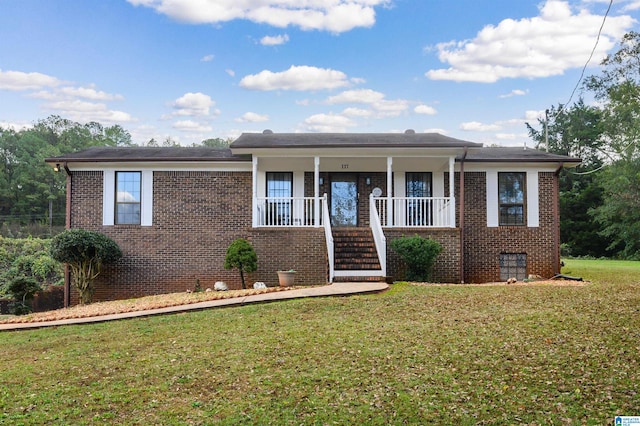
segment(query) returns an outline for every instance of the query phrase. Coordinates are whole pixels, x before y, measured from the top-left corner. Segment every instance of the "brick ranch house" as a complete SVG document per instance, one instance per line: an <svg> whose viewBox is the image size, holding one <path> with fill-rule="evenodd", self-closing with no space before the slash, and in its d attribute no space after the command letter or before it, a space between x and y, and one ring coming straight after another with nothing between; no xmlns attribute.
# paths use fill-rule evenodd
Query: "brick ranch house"
<svg viewBox="0 0 640 426"><path fill-rule="evenodd" d="M549 278L560 271L558 175L563 167L575 167L581 160L525 148L494 148L433 133L418 134L410 130L396 134L278 134L267 130L262 133L244 133L228 148L148 148L94 148L45 160L67 174L67 228L82 228L101 232L116 240L125 255L116 265L108 266L98 279L95 300L109 300L193 289L197 278L204 289L222 279L232 288L240 288L239 273L222 269L227 248L235 238L247 238L258 254L258 271L249 275L250 283L261 280L269 286L277 285L277 270L297 270L296 284L314 285L343 280L382 279L403 279L404 266L389 244L394 238L417 235L438 240L444 248L435 265L434 280L449 283L503 281L511 277L522 279L531 273ZM76 301L67 276L67 304Z"/></svg>

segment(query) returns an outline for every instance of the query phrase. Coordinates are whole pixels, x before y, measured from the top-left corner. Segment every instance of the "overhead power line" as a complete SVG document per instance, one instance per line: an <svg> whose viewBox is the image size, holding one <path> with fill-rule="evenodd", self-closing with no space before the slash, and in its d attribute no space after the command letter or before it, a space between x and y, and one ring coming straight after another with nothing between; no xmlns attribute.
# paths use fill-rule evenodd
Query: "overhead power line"
<svg viewBox="0 0 640 426"><path fill-rule="evenodd" d="M597 36L594 46L592 50L588 59L582 69L581 74L568 100L564 105L560 105L560 107L556 114L556 116L560 114L566 105L568 105L571 101L582 81L583 80L586 69L591 61L599 43L601 37L602 31L613 4L613 0L610 0L609 4L604 16L600 27Z"/></svg>

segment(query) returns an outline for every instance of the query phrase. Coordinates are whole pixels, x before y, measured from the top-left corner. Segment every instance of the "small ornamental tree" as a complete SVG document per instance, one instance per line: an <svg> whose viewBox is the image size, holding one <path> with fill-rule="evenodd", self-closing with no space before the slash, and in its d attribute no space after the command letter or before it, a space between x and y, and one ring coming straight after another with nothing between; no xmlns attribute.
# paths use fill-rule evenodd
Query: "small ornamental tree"
<svg viewBox="0 0 640 426"><path fill-rule="evenodd" d="M234 240L228 248L224 264L224 268L227 269L237 268L239 270L242 283L242 288L245 289L246 287L245 283L244 272L252 272L257 270L257 255L252 245L246 240L241 238Z"/></svg>
<svg viewBox="0 0 640 426"><path fill-rule="evenodd" d="M416 235L412 237L403 237L392 240L390 244L392 249L404 260L407 265L407 280L412 281L425 282L430 280L435 260L442 250L442 246L437 241Z"/></svg>
<svg viewBox="0 0 640 426"><path fill-rule="evenodd" d="M56 235L51 241L51 256L57 261L68 264L72 273L72 282L78 291L80 304L86 304L91 303L94 291L94 280L100 273L104 264L113 263L122 257L122 251L114 241L105 235L100 233L81 229L71 229Z"/></svg>
<svg viewBox="0 0 640 426"><path fill-rule="evenodd" d="M15 300L12 310L12 313L16 315L22 315L30 313L32 309L30 303L37 292L41 290L41 285L32 277L21 276L13 279L9 284L7 288L8 291Z"/></svg>

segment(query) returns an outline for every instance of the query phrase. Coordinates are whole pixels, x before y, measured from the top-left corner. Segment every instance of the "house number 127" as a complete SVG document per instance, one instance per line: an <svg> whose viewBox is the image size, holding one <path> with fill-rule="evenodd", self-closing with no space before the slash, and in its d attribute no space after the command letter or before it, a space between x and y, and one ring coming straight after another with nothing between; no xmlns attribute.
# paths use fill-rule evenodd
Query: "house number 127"
<svg viewBox="0 0 640 426"><path fill-rule="evenodd" d="M349 168L349 164L342 164L341 167L343 169L347 169Z"/></svg>

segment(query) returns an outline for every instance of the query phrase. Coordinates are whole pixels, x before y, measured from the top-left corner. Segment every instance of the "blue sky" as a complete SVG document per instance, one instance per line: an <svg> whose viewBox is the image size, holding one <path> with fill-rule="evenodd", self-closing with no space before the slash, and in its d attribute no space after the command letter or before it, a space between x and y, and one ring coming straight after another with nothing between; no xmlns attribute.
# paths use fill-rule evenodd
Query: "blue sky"
<svg viewBox="0 0 640 426"><path fill-rule="evenodd" d="M528 140L525 121L534 123L547 107L568 101L594 46L610 0L595 0L283 0L0 0L0 126L20 129L53 113L80 122L97 121L105 125L119 124L130 132L136 144L168 137L186 145L213 137L236 137L241 133L271 129L275 132L399 132L410 128L418 132L437 132L462 139L488 144L521 145ZM607 53L614 52L624 32L639 31L640 0L614 0L586 75L598 74L598 64Z"/></svg>

